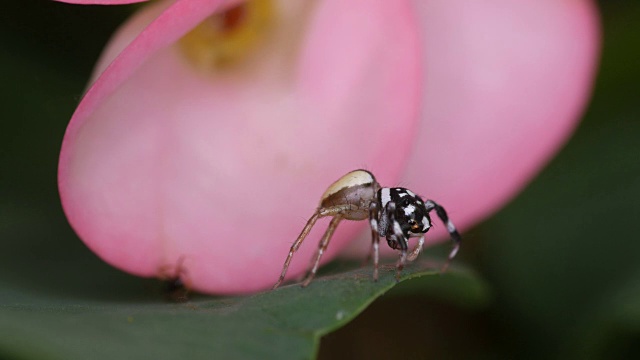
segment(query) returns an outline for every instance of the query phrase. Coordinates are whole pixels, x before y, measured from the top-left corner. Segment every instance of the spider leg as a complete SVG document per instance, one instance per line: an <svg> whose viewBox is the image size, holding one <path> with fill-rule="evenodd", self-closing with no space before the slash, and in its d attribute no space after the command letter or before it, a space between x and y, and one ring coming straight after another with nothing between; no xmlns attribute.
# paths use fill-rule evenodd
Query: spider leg
<svg viewBox="0 0 640 360"><path fill-rule="evenodd" d="M416 246L408 256L408 261L413 261L417 258L421 251L422 251L425 239L425 237L423 236L421 236L418 241L418 243Z"/></svg>
<svg viewBox="0 0 640 360"><path fill-rule="evenodd" d="M319 247L312 267L304 281L301 286L304 287L308 286L315 276L319 265L320 260L323 254L328 246L330 240L337 227L342 219L342 215L335 215L332 219L328 227L319 244Z"/></svg>
<svg viewBox="0 0 640 360"><path fill-rule="evenodd" d="M407 252L408 248L407 241L402 230L400 225L395 218L395 211L396 207L394 201L389 201L386 206L386 213L388 217L389 221L390 229L391 234L386 237L393 242L397 243L397 246L401 251L399 259L396 266L396 281L400 281L400 275L405 265L407 258Z"/></svg>
<svg viewBox="0 0 640 360"><path fill-rule="evenodd" d="M373 257L374 268L373 277L374 281L378 281L379 255L379 244L380 236L378 230L378 207L376 202L372 201L370 205L369 214L370 225L371 229L372 241L372 245L371 250L365 262L366 264Z"/></svg>
<svg viewBox="0 0 640 360"><path fill-rule="evenodd" d="M300 234L296 240L292 245L290 249L289 253L284 263L282 272L278 280L272 289L276 289L280 285L284 279L289 266L291 261L294 254L298 249L315 224L317 220L320 216L320 212L316 211L308 221Z"/></svg>
<svg viewBox="0 0 640 360"><path fill-rule="evenodd" d="M454 243L453 247L445 263L441 269L441 272L445 272L453 258L455 257L460 247L462 238L454 225L449 218L444 208L432 200L428 200L424 203L428 211L435 210L438 216L445 225L449 233L451 238Z"/></svg>
<svg viewBox="0 0 640 360"><path fill-rule="evenodd" d="M398 261L396 265L396 281L399 281L401 273L406 263L407 257L407 251L408 247L405 239L403 235L389 235L392 239L397 242L400 250L400 256Z"/></svg>

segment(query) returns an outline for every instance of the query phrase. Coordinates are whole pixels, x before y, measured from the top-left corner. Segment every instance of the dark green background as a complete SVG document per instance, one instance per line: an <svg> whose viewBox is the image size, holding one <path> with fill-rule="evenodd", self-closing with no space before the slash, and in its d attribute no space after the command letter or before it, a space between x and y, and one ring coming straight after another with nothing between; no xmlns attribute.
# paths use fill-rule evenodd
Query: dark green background
<svg viewBox="0 0 640 360"><path fill-rule="evenodd" d="M400 358L569 358L616 359L640 358L640 113L640 1L604 1L600 3L604 32L603 54L592 101L575 136L530 186L495 216L467 234L461 259L479 272L493 293L488 305L453 302L431 295L421 280L411 280L375 302L354 321L324 338L319 357ZM131 277L105 265L83 246L69 227L61 211L56 186L57 156L65 127L81 95L94 62L113 30L136 6L109 7L68 5L44 1L5 1L0 16L0 84L0 308L28 302L61 309L76 300L161 306L155 301L154 282ZM41 358L48 354L11 352L0 345L0 355ZM30 333L12 335L28 344Z"/></svg>

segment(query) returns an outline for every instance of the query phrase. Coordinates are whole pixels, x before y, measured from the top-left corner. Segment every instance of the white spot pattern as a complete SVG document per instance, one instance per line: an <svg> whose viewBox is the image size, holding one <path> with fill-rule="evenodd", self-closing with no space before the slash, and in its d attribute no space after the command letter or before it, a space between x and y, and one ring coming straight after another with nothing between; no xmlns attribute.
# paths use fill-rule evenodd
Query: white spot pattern
<svg viewBox="0 0 640 360"><path fill-rule="evenodd" d="M425 217L427 216L423 217L422 221L423 225L423 230L429 229L431 225L430 224L427 217Z"/></svg>
<svg viewBox="0 0 640 360"><path fill-rule="evenodd" d="M416 209L414 205L408 205L403 209L406 216L408 216L414 212L415 212Z"/></svg>
<svg viewBox="0 0 640 360"><path fill-rule="evenodd" d="M394 221L394 230L395 234L402 234L402 230L400 224L396 221Z"/></svg>
<svg viewBox="0 0 640 360"><path fill-rule="evenodd" d="M391 201L390 193L390 189L388 188L382 188L381 191L381 201L383 209L385 208L386 204L390 201Z"/></svg>
<svg viewBox="0 0 640 360"><path fill-rule="evenodd" d="M447 221L446 225L447 229L450 233L456 231L456 229L454 225L451 221Z"/></svg>

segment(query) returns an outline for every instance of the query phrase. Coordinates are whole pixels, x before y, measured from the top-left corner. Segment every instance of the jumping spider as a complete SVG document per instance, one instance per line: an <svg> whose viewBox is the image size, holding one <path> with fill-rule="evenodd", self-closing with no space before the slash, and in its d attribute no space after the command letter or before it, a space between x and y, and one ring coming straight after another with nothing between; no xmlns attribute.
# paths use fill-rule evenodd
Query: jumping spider
<svg viewBox="0 0 640 360"><path fill-rule="evenodd" d="M371 252L374 264L373 280L378 281L379 249L379 237L385 237L389 246L393 249L401 251L396 267L396 280L399 280L401 272L407 260L412 261L416 259L424 246L424 234L433 226L428 212L434 211L446 226L454 245L441 271L445 271L460 248L461 237L442 206L431 200L422 201L422 198L405 188L396 187L390 188L380 186L371 172L364 170L355 170L345 175L331 185L322 196L320 205L309 220L292 246L284 263L282 272L273 289L277 288L283 281L293 256L318 219L327 216L333 217L325 233L319 243L319 247L311 268L302 284L304 288L311 282L317 271L321 257L325 251L334 232L341 220L362 220L369 219L372 237ZM416 246L409 254L407 241L413 237L420 237Z"/></svg>

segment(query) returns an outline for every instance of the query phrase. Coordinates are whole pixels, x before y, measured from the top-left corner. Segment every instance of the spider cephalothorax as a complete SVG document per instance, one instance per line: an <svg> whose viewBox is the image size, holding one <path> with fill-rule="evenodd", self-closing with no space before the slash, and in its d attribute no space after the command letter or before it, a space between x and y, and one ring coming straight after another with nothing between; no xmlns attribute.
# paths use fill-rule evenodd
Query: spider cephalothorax
<svg viewBox="0 0 640 360"><path fill-rule="evenodd" d="M420 236L428 231L431 226L431 221L423 200L408 189L404 188L381 188L378 193L378 205L382 212L380 216L381 219L388 220L390 215L386 213L386 206L392 201L395 205L395 212L394 216L400 225L403 234L405 238ZM384 226L378 225L378 231L380 235L385 237L392 232L389 225L385 221Z"/></svg>
<svg viewBox="0 0 640 360"><path fill-rule="evenodd" d="M302 285L307 286L316 274L320 260L333 234L341 220L360 220L369 219L372 236L372 252L374 263L374 281L378 279L379 249L379 238L385 237L389 246L401 252L396 268L396 279L398 279L407 260L412 261L419 255L424 244L424 235L431 227L430 211L434 210L446 226L455 245L442 269L444 271L459 249L461 238L454 225L449 219L445 210L432 200L424 200L406 188L382 188L370 172L365 170L356 170L347 174L331 185L322 196L319 207L309 220L292 246L284 264L281 275L274 288L278 287L284 279L292 257L319 218L329 216L333 217L319 244L319 248L307 276ZM409 254L407 241L413 237L419 237L418 243Z"/></svg>

